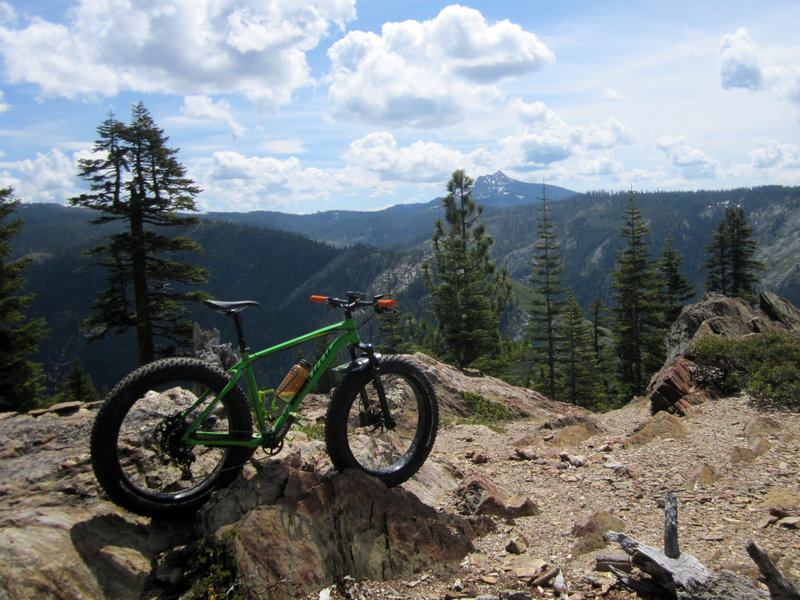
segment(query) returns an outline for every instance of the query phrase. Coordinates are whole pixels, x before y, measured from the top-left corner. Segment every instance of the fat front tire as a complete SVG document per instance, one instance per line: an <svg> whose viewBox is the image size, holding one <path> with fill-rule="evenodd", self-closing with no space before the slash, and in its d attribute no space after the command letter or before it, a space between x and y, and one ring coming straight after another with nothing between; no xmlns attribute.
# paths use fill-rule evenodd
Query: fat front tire
<svg viewBox="0 0 800 600"><path fill-rule="evenodd" d="M422 371L408 359L397 356L384 356L380 362L380 375L394 427L387 427L379 401L373 374L368 370L347 375L333 393L326 421L326 440L327 450L335 468L340 471L350 468L357 468L380 479L389 486L399 485L414 475L426 460L434 444L438 426L438 402L432 386Z"/></svg>
<svg viewBox="0 0 800 600"><path fill-rule="evenodd" d="M171 358L150 363L132 372L115 387L98 413L91 435L91 461L96 478L103 489L116 504L143 516L173 518L187 516L205 502L213 491L230 483L253 452L251 448L191 445L181 441L181 436L230 380L227 374L208 363L193 358ZM231 389L201 422L201 430L249 439L252 434L252 417L246 400L238 386ZM189 410L203 394L208 394L199 405Z"/></svg>

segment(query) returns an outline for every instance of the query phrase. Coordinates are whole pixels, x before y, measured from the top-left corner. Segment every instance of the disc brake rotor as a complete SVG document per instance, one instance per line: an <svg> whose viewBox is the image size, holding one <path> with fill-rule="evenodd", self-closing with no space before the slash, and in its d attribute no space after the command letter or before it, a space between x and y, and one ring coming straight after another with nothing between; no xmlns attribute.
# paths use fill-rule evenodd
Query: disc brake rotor
<svg viewBox="0 0 800 600"><path fill-rule="evenodd" d="M188 428L188 422L180 415L174 415L163 420L155 429L155 437L166 461L172 460L180 469L182 479L187 480L192 479L191 466L195 459L190 446L181 440Z"/></svg>

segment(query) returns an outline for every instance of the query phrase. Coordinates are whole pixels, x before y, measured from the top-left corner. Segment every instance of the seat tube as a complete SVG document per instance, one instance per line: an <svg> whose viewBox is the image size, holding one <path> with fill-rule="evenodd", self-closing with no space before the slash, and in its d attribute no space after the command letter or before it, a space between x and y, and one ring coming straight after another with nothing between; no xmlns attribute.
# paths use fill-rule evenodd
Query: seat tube
<svg viewBox="0 0 800 600"><path fill-rule="evenodd" d="M259 392L252 366L252 362L248 349L241 352L242 361L241 363L244 370L244 377L246 382L248 397L256 415L259 431L263 433L266 428L265 413L263 404L259 396Z"/></svg>

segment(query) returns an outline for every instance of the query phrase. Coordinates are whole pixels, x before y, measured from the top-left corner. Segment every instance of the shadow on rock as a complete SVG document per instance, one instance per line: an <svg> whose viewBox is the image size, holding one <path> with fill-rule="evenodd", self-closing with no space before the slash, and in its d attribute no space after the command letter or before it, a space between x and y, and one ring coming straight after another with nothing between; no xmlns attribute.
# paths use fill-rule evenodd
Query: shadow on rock
<svg viewBox="0 0 800 600"><path fill-rule="evenodd" d="M389 488L378 480L353 469L330 478L313 473L298 471L276 462L266 466L251 478L238 480L231 488L219 492L201 512L200 526L206 534L219 535L232 529L236 531L232 543L237 559L240 579L247 587L253 597L288 598L325 586L346 575L378 581L403 576L440 565L456 563L473 550L472 541L476 530L470 519L439 513L402 488ZM230 509L232 502L238 507L234 521Z"/></svg>
<svg viewBox="0 0 800 600"><path fill-rule="evenodd" d="M192 522L175 522L163 523L154 521L149 525L128 521L121 516L112 514L97 516L75 524L70 531L70 537L75 549L102 589L105 597L124 599L141 597L146 588L155 556L184 539L191 533Z"/></svg>

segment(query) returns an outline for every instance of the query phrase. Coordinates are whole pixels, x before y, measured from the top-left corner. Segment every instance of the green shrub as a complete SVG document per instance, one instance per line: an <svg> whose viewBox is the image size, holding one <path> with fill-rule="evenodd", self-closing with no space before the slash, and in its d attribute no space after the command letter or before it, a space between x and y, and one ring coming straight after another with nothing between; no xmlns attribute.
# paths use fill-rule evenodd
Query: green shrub
<svg viewBox="0 0 800 600"><path fill-rule="evenodd" d="M461 421L464 422L486 425L495 429L499 429L498 423L510 419L511 413L509 409L502 404L488 400L480 394L466 391L462 391L461 396L467 404L473 411L473 415L468 419Z"/></svg>
<svg viewBox="0 0 800 600"><path fill-rule="evenodd" d="M705 336L695 341L689 355L706 373L717 368L717 374L711 378L726 394L747 391L758 404L779 408L800 409L800 336L797 332L775 331L733 340L716 336Z"/></svg>
<svg viewBox="0 0 800 600"><path fill-rule="evenodd" d="M231 530L220 539L212 537L199 539L191 549L192 553L188 566L189 570L188 574L193 583L190 590L182 597L188 600L196 600L218 598L224 598L230 600L243 600L248 597L247 591L238 579L238 564L231 545L236 534L236 530Z"/></svg>

